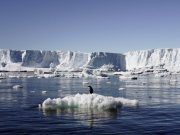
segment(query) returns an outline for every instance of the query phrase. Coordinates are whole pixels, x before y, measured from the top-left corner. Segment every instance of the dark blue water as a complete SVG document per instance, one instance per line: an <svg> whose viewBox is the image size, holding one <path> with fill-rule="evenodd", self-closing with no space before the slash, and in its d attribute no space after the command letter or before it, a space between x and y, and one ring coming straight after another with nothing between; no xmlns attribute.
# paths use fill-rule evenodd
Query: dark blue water
<svg viewBox="0 0 180 135"><path fill-rule="evenodd" d="M112 78L108 80L87 79L79 78L51 78L47 79L43 78L40 79L36 78L15 78L2 80L0 83L0 135L11 134L19 134L17 135L26 134L34 134L38 135L43 134L106 134L114 135L112 134L139 135L143 134L160 135L169 135L180 134L180 83L178 80L178 76L163 78L155 78L152 76L144 76L137 80L122 81L117 78ZM89 82L94 88L96 93L107 96L122 97L139 100L139 107L123 107L118 109L117 111L109 112L90 110L57 110L52 112L44 111L38 108L38 104L42 103L48 97L54 98L61 97L78 93L88 93L87 84L82 82ZM18 84L23 85L23 89L12 89L12 86ZM42 94L42 91L47 91L47 94ZM169 81L175 79L178 81ZM120 91L119 88L125 88Z"/></svg>

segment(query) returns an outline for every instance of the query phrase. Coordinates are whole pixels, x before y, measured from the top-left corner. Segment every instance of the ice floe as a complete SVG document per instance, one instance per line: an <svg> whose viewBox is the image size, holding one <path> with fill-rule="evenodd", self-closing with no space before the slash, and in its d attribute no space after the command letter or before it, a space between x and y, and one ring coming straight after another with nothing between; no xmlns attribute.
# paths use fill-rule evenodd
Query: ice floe
<svg viewBox="0 0 180 135"><path fill-rule="evenodd" d="M117 98L109 96L105 96L97 94L75 94L77 95L73 95L67 96L63 98L57 98L53 99L49 98L47 99L43 102L41 107L44 109L54 110L55 109L72 108L76 108L99 109L107 110L116 109L119 107L124 106L128 106L133 107L131 106L136 106L138 105L138 101L137 100L133 100L117 97Z"/></svg>
<svg viewBox="0 0 180 135"><path fill-rule="evenodd" d="M20 89L24 87L21 85L15 85L14 84L13 89Z"/></svg>

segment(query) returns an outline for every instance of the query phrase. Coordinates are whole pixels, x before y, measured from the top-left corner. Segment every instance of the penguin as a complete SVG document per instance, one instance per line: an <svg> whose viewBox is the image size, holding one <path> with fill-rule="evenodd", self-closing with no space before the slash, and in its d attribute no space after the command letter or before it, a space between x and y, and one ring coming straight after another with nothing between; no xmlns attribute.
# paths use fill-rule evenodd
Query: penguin
<svg viewBox="0 0 180 135"><path fill-rule="evenodd" d="M87 86L89 87L89 92L91 95L94 91L92 87L91 86Z"/></svg>

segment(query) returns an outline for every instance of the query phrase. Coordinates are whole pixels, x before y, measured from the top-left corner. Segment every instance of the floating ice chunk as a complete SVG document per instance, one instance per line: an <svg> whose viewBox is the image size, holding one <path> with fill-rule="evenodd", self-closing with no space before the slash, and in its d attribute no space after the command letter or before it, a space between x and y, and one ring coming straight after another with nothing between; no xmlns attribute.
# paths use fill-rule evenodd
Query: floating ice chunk
<svg viewBox="0 0 180 135"><path fill-rule="evenodd" d="M175 85L179 82L176 80L169 80L169 84L171 85Z"/></svg>
<svg viewBox="0 0 180 135"><path fill-rule="evenodd" d="M178 82L175 78L174 80L170 80L171 83L175 83Z"/></svg>
<svg viewBox="0 0 180 135"><path fill-rule="evenodd" d="M5 77L0 77L0 79L5 79Z"/></svg>
<svg viewBox="0 0 180 135"><path fill-rule="evenodd" d="M124 80L137 80L137 76L119 76L119 79Z"/></svg>
<svg viewBox="0 0 180 135"><path fill-rule="evenodd" d="M38 104L39 109L43 108L42 107L42 105L40 104Z"/></svg>
<svg viewBox="0 0 180 135"><path fill-rule="evenodd" d="M105 83L110 84L112 83L109 81Z"/></svg>
<svg viewBox="0 0 180 135"><path fill-rule="evenodd" d="M85 84L89 84L89 82L84 81L81 83Z"/></svg>
<svg viewBox="0 0 180 135"><path fill-rule="evenodd" d="M6 75L4 73L0 73L0 79L6 79Z"/></svg>
<svg viewBox="0 0 180 135"><path fill-rule="evenodd" d="M46 94L48 92L46 91L42 91L42 94Z"/></svg>
<svg viewBox="0 0 180 135"><path fill-rule="evenodd" d="M98 79L109 79L109 77L97 76L95 77Z"/></svg>
<svg viewBox="0 0 180 135"><path fill-rule="evenodd" d="M0 81L2 79L6 79L6 77L4 76L0 76Z"/></svg>
<svg viewBox="0 0 180 135"><path fill-rule="evenodd" d="M123 106L134 107L134 106L138 106L138 100L132 100L124 98L116 98L116 102L121 102Z"/></svg>
<svg viewBox="0 0 180 135"><path fill-rule="evenodd" d="M35 76L27 76L27 78L33 78Z"/></svg>
<svg viewBox="0 0 180 135"><path fill-rule="evenodd" d="M18 77L14 75L10 75L7 77L12 78L16 78Z"/></svg>
<svg viewBox="0 0 180 135"><path fill-rule="evenodd" d="M128 76L132 75L132 72L125 72L121 71L119 72L115 72L112 74L117 75Z"/></svg>
<svg viewBox="0 0 180 135"><path fill-rule="evenodd" d="M15 85L14 84L13 89L20 89L24 87L21 85Z"/></svg>
<svg viewBox="0 0 180 135"><path fill-rule="evenodd" d="M133 100L122 98L116 98L109 96L105 96L97 94L75 94L77 95L73 95L62 98L51 99L51 98L46 99L42 104L42 108L45 109L50 110L66 108L79 108L96 109L101 109L106 110L117 109L118 107L125 106L136 106L138 105L138 101L137 100Z"/></svg>
<svg viewBox="0 0 180 135"><path fill-rule="evenodd" d="M124 90L126 88L121 88L123 87L119 88L119 90Z"/></svg>

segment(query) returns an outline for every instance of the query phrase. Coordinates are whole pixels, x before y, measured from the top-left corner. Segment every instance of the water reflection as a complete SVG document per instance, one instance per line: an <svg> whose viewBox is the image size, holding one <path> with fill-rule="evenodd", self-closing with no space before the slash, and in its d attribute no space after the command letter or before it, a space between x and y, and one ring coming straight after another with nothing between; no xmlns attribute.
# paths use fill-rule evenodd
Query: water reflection
<svg viewBox="0 0 180 135"><path fill-rule="evenodd" d="M167 77L161 78L163 77L154 77L154 75L151 75L147 76L141 76L138 78L139 79L134 81L130 80L124 81L126 90L122 92L126 94L122 94L127 98L134 98L140 101L140 105L149 105L147 106L156 105L161 105L176 104L180 104L179 94L180 82L177 78L178 78L179 75L172 75Z"/></svg>
<svg viewBox="0 0 180 135"><path fill-rule="evenodd" d="M8 89L0 89L0 101L1 105L8 106L8 107L12 107L16 104L18 104L20 106L26 106L27 103L26 102L27 96L28 98L27 90L23 88L24 89L16 89L10 88Z"/></svg>
<svg viewBox="0 0 180 135"><path fill-rule="evenodd" d="M100 126L99 123L106 121L110 119L116 119L117 117L118 112L120 112L120 108L119 110L111 110L107 111L95 109L90 109L70 108L66 109L68 108L64 109L48 110L44 109L42 110L44 115L49 117L54 115L58 117L61 116L66 116L71 117L76 120L80 122L82 124L91 128L98 126Z"/></svg>

